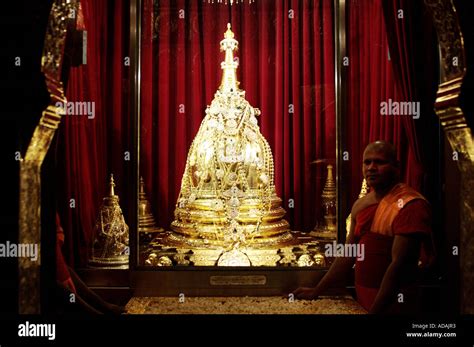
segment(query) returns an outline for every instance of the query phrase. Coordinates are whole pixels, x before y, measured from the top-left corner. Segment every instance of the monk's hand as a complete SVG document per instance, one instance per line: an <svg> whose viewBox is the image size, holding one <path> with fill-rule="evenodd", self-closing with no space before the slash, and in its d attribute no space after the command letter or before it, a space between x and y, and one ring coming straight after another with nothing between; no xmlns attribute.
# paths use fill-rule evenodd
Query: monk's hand
<svg viewBox="0 0 474 347"><path fill-rule="evenodd" d="M292 294L296 297L294 298L305 300L316 300L318 297L315 287L298 287Z"/></svg>

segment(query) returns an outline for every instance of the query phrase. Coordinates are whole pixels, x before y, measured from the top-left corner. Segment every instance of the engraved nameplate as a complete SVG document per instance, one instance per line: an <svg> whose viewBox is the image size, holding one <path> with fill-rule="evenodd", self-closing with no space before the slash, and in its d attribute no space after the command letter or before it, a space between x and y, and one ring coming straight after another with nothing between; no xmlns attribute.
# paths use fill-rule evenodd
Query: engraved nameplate
<svg viewBox="0 0 474 347"><path fill-rule="evenodd" d="M266 276L262 275L248 275L238 276L232 275L234 276L210 276L210 284L213 285L266 285Z"/></svg>

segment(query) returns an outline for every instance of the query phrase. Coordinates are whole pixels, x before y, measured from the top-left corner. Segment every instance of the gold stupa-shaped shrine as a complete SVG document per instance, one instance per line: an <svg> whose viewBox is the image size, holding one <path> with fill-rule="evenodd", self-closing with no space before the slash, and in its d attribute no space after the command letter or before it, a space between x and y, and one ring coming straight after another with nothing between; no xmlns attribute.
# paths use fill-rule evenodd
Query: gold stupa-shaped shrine
<svg viewBox="0 0 474 347"><path fill-rule="evenodd" d="M166 266L172 263L201 265L242 266L275 265L291 262L293 245L298 244L298 240L290 231L290 227L284 216L286 212L282 207L282 201L276 194L274 183L274 166L271 148L259 129L257 117L261 114L259 110L251 106L245 98L245 91L241 90L235 74L239 63L234 60L234 52L239 46L229 23L224 38L220 43L221 50L225 52L225 61L220 64L223 71L221 84L207 110L199 130L189 149L185 170L182 178L181 187L175 210L175 219L171 225L171 231L153 243L160 248L148 254L145 262L149 265Z"/></svg>
<svg viewBox="0 0 474 347"><path fill-rule="evenodd" d="M245 97L245 91L239 89L236 74L238 64L234 59L233 51L237 49L238 44L228 23L228 28L221 43L221 50L225 51L225 61L221 63L223 73L221 85L217 91L211 104L206 110L206 115L192 144L189 151L175 212L175 220L170 227L174 230L173 240L193 246L248 247L270 247L280 246L293 240L288 223L284 218L285 211L281 206L281 199L275 194L273 157L270 146L260 132L257 119L261 112L249 104Z"/></svg>

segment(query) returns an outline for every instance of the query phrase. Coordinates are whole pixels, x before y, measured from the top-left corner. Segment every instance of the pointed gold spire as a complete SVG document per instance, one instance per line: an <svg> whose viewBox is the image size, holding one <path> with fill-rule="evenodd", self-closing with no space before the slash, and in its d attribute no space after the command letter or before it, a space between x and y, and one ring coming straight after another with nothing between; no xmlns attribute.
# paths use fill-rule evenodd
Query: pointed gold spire
<svg viewBox="0 0 474 347"><path fill-rule="evenodd" d="M224 39L220 43L221 51L225 51L225 61L221 63L221 68L223 71L221 84L219 89L222 93L226 93L238 91L238 87L239 83L237 80L236 72L238 65L239 65L237 61L234 61L234 56L233 52L237 50L238 46L238 41L234 38L234 34L231 29L231 25L229 22L227 25L227 30L224 34Z"/></svg>
<svg viewBox="0 0 474 347"><path fill-rule="evenodd" d="M113 174L110 175L109 188L109 195L110 197L115 196L114 190L115 184L113 176Z"/></svg>
<svg viewBox="0 0 474 347"><path fill-rule="evenodd" d="M140 177L139 194L139 230L141 238L146 238L144 233L164 232L164 228L157 227L154 217L152 213L151 206L147 198L145 190L145 186L143 177ZM153 235L149 235L148 239L153 238Z"/></svg>

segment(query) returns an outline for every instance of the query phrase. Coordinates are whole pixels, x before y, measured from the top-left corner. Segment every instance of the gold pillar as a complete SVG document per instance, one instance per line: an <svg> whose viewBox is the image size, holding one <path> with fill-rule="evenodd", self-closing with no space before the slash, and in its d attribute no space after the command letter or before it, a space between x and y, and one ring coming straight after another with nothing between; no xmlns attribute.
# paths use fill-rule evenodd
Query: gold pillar
<svg viewBox="0 0 474 347"><path fill-rule="evenodd" d="M462 84L466 69L463 39L454 5L451 0L425 0L425 4L431 12L433 20L438 36L440 59L440 78L441 82L438 89L435 110L441 122L446 138L452 149L453 157L445 159L452 161L455 157L461 179L460 190L463 194L459 196L460 238L459 250L461 274L461 301L460 313L474 314L474 267L474 235L472 227L474 220L474 192L472 188L474 184L474 146L471 129L467 125L466 119L459 104L459 98ZM447 195L450 189L446 189ZM450 182L446 182L448 187Z"/></svg>

